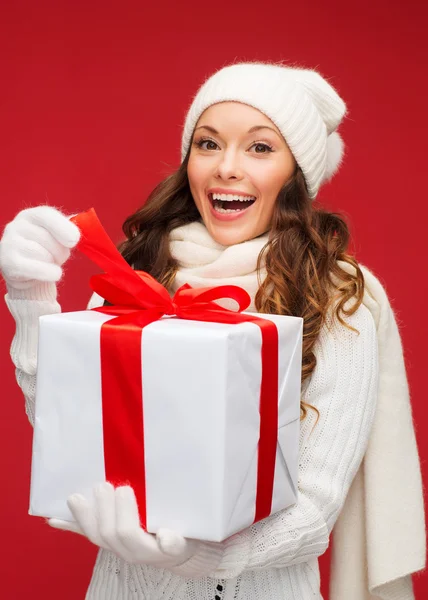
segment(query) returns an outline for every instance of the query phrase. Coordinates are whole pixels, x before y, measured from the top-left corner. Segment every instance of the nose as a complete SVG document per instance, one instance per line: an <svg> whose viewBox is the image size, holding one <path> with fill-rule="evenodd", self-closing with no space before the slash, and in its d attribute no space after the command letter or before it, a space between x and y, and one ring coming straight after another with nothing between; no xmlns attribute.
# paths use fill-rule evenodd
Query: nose
<svg viewBox="0 0 428 600"><path fill-rule="evenodd" d="M242 167L240 163L239 152L233 149L234 148L230 148L221 154L217 168L217 176L221 179L227 180L232 178L237 179L242 179Z"/></svg>

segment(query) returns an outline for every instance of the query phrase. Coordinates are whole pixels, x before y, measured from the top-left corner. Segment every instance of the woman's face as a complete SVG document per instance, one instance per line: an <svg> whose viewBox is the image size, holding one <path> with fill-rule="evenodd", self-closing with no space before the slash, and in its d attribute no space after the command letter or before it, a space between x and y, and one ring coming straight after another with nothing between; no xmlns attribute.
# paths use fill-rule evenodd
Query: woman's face
<svg viewBox="0 0 428 600"><path fill-rule="evenodd" d="M213 238L222 245L227 246L254 238L264 233L270 228L275 201L280 190L294 172L295 160L279 130L268 117L253 107L237 102L228 101L213 105L203 112L195 127L187 170L190 188L195 203L206 227ZM240 199L233 199L236 194Z"/></svg>

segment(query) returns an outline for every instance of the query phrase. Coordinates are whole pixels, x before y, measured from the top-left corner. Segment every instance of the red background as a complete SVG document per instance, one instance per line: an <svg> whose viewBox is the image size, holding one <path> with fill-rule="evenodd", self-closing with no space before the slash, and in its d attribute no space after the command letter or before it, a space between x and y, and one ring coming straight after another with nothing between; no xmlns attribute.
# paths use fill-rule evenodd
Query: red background
<svg viewBox="0 0 428 600"><path fill-rule="evenodd" d="M348 153L340 172L318 197L323 204L346 215L353 235L353 250L359 260L373 270L385 285L401 327L424 477L427 470L428 440L425 409L426 393L425 299L427 294L426 272L426 126L427 4L411 0L404 3L388 0L354 3L314 1L254 3L176 3L106 2L3 2L0 24L1 93L0 98L0 229L22 208L48 202L71 214L94 206L113 240L119 241L123 219L133 212L159 180L179 165L180 138L185 111L203 78L231 60L287 60L318 69L335 85L348 104L349 114L341 127ZM0 576L3 598L83 599L97 551L84 538L50 529L42 519L27 516L32 432L24 413L22 394L16 384L8 351L15 325L4 303L0 308L0 365L1 373L0 470L3 482L0 504L1 527ZM63 310L81 310L89 296L90 262L77 254L68 264L59 292ZM426 574L415 577L416 598L426 598L428 590ZM323 594L327 597L329 551L321 559Z"/></svg>

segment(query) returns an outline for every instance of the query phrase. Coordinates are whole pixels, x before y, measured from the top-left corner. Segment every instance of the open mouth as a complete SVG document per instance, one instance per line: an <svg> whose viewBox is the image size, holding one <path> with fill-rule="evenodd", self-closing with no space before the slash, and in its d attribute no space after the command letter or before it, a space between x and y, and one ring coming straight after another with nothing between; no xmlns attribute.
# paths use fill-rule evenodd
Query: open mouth
<svg viewBox="0 0 428 600"><path fill-rule="evenodd" d="M223 200L215 198L214 200L212 192L207 195L214 210L219 213L227 214L231 214L245 211L247 209L256 201L256 197L247 197L239 196L239 199Z"/></svg>

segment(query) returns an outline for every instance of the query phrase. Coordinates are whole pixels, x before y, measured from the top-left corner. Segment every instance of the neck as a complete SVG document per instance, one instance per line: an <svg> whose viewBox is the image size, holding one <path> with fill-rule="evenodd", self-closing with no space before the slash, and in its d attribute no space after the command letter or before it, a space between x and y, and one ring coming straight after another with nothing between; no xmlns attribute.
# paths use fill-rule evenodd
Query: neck
<svg viewBox="0 0 428 600"><path fill-rule="evenodd" d="M264 262L262 258L261 267L257 272L257 260L262 249L268 241L269 237L267 233L251 240L228 246L221 245L212 238L202 221L196 221L176 228L170 232L170 249L172 256L178 261L179 267L170 292L174 293L182 284L187 283L195 288L204 287L212 287L222 285L236 285L246 290L252 299L247 311L256 312L254 300L259 284L258 278L262 281L266 274ZM227 308L236 309L235 301L228 300L222 300L217 302Z"/></svg>

